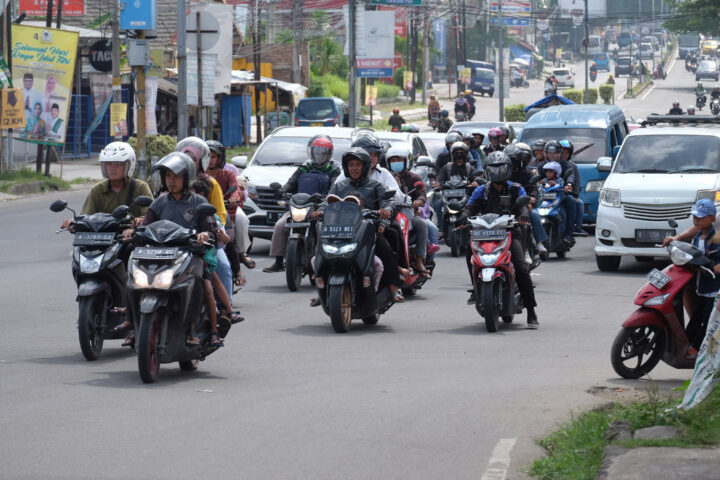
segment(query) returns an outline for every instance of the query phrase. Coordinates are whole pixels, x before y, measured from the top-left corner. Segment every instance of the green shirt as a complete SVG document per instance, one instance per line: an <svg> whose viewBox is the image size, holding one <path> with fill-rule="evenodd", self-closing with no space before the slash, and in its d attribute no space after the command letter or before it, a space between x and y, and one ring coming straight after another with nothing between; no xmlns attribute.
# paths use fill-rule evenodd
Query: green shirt
<svg viewBox="0 0 720 480"><path fill-rule="evenodd" d="M116 208L127 203L130 186L130 182L126 182L123 188L117 193L111 188L110 181L106 179L95 185L90 191L81 211L82 214L107 213L111 213ZM142 195L148 196L152 199L153 195L147 183L141 180L135 179L134 181L135 185L131 201ZM129 205L131 214L136 217L143 217L147 209L136 205Z"/></svg>

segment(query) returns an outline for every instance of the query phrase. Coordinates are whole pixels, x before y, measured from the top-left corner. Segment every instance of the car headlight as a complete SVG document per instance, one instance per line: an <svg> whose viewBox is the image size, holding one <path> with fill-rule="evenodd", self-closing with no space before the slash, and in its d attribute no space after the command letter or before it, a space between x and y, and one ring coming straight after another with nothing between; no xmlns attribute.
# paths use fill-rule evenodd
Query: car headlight
<svg viewBox="0 0 720 480"><path fill-rule="evenodd" d="M684 265L694 258L692 255L676 247L671 247L670 257L672 262L677 265Z"/></svg>
<svg viewBox="0 0 720 480"><path fill-rule="evenodd" d="M132 275L133 281L136 287L142 288L146 288L149 286L147 274L138 268L134 268Z"/></svg>
<svg viewBox="0 0 720 480"><path fill-rule="evenodd" d="M95 273L99 271L102 259L104 252L94 256L87 256L80 254L80 269L82 273Z"/></svg>
<svg viewBox="0 0 720 480"><path fill-rule="evenodd" d="M307 215L308 209L307 207L303 208L301 208L291 207L291 216L293 220L297 222L301 222L305 219Z"/></svg>
<svg viewBox="0 0 720 480"><path fill-rule="evenodd" d="M709 199L715 203L720 203L720 191L714 190L699 190L697 196L696 201L701 199L705 199L705 198Z"/></svg>
<svg viewBox="0 0 720 480"><path fill-rule="evenodd" d="M257 188L253 185L252 184L248 184L247 188L248 196L254 200L257 200L258 198Z"/></svg>
<svg viewBox="0 0 720 480"><path fill-rule="evenodd" d="M603 188L600 192L600 204L607 207L620 208L621 204L620 190L614 189Z"/></svg>
<svg viewBox="0 0 720 480"><path fill-rule="evenodd" d="M667 299L670 295L670 293L666 293L666 294L656 296L649 299L643 303L643 306L656 306L664 304Z"/></svg>
<svg viewBox="0 0 720 480"><path fill-rule="evenodd" d="M588 181L586 185L585 190L587 193L594 192L600 192L602 189L604 182L604 180L594 180L592 181Z"/></svg>

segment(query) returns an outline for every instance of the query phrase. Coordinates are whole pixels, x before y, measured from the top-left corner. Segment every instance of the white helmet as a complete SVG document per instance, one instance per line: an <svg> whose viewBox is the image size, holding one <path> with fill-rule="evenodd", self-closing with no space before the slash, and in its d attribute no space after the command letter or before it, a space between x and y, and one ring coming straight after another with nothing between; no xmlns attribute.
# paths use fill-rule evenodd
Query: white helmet
<svg viewBox="0 0 720 480"><path fill-rule="evenodd" d="M188 154L197 161L199 161L199 171L206 172L208 168L210 160L210 150L206 142L198 137L192 136L185 138L179 142L176 147L176 152L182 152Z"/></svg>
<svg viewBox="0 0 720 480"><path fill-rule="evenodd" d="M109 178L105 167L105 163L110 162L126 162L125 177L132 177L134 173L136 165L136 155L134 149L127 142L112 142L103 148L99 155L99 160L102 174L105 178Z"/></svg>

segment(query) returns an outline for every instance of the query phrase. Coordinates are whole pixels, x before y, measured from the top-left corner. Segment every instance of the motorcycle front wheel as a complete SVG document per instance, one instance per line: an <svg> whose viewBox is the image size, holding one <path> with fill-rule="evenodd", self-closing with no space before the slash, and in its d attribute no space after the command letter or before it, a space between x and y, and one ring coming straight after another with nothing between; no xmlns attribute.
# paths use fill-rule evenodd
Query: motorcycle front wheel
<svg viewBox="0 0 720 480"><path fill-rule="evenodd" d="M153 383L157 381L159 376L160 358L158 347L161 328L160 315L157 311L149 314L142 314L140 320L139 331L137 335L136 347L138 354L138 368L141 379L145 383Z"/></svg>
<svg viewBox="0 0 720 480"><path fill-rule="evenodd" d="M328 306L332 327L336 333L347 333L351 322L351 315L352 311L350 303L351 298L349 285L331 285L329 289L328 298Z"/></svg>
<svg viewBox="0 0 720 480"><path fill-rule="evenodd" d="M649 373L658 363L662 357L665 345L665 332L657 326L649 325L637 327L622 328L613 342L611 350L611 362L614 370L622 377L628 379L637 379Z"/></svg>
<svg viewBox="0 0 720 480"><path fill-rule="evenodd" d="M288 243L285 261L286 267L286 281L289 291L297 291L302 283L305 262L304 255L304 247L303 242L296 238L292 238Z"/></svg>
<svg viewBox="0 0 720 480"><path fill-rule="evenodd" d="M452 257L458 257L460 250L459 241L458 237L457 232L454 227L451 226L448 230L448 240L447 242L450 247Z"/></svg>
<svg viewBox="0 0 720 480"><path fill-rule="evenodd" d="M483 283L480 290L480 300L482 303L483 312L487 330L492 333L497 331L499 328L499 322L498 293L497 282L491 282L489 283Z"/></svg>
<svg viewBox="0 0 720 480"><path fill-rule="evenodd" d="M102 331L102 315L104 307L104 302L105 294L101 293L92 296L82 297L79 302L78 329L78 333L81 350L86 360L91 361L98 359L102 351L104 340L104 334Z"/></svg>

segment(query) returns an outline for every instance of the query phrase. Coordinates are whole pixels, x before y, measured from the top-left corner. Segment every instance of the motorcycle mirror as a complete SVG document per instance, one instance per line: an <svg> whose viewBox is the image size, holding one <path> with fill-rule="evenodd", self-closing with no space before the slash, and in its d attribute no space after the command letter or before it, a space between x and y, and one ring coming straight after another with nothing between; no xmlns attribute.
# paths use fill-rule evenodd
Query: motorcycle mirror
<svg viewBox="0 0 720 480"><path fill-rule="evenodd" d="M396 192L395 190L390 190L382 194L382 198L383 200L387 200L391 199L395 196Z"/></svg>
<svg viewBox="0 0 720 480"><path fill-rule="evenodd" d="M434 167L435 165L431 158L427 156L419 156L416 162L415 161L415 166L430 167Z"/></svg>
<svg viewBox="0 0 720 480"><path fill-rule="evenodd" d="M472 172L472 176L475 177L479 177L483 176L484 173L482 169L476 169Z"/></svg>
<svg viewBox="0 0 720 480"><path fill-rule="evenodd" d="M416 182L415 181L414 187L415 191L421 192L425 190L425 186L424 182L420 181Z"/></svg>
<svg viewBox="0 0 720 480"><path fill-rule="evenodd" d="M129 207L125 205L120 205L113 210L112 215L115 219L120 220L124 219L127 215L129 211Z"/></svg>
<svg viewBox="0 0 720 480"><path fill-rule="evenodd" d="M484 185L488 183L486 179L483 177L476 177L475 180L479 185Z"/></svg>
<svg viewBox="0 0 720 480"><path fill-rule="evenodd" d="M152 203L153 200L150 197L142 195L144 196L139 196L135 199L133 203L138 206L143 207L149 207Z"/></svg>
<svg viewBox="0 0 720 480"><path fill-rule="evenodd" d="M437 177L436 173L432 172L428 172L427 176L431 179L435 179Z"/></svg>
<svg viewBox="0 0 720 480"><path fill-rule="evenodd" d="M196 215L204 215L208 216L213 215L218 211L216 209L213 205L209 204L202 204L198 206L196 211Z"/></svg>
<svg viewBox="0 0 720 480"><path fill-rule="evenodd" d="M280 190L282 186L281 185L281 184L277 182L273 182L268 186L273 190Z"/></svg>
<svg viewBox="0 0 720 480"><path fill-rule="evenodd" d="M514 203L514 207L517 209L521 208L529 204L530 200L530 196L525 195L523 196L518 197Z"/></svg>
<svg viewBox="0 0 720 480"><path fill-rule="evenodd" d="M543 177L540 175L536 175L532 177L531 178L528 183L531 184L539 182Z"/></svg>
<svg viewBox="0 0 720 480"><path fill-rule="evenodd" d="M66 207L68 203L62 200L56 200L51 204L50 209L52 211L56 213L63 211Z"/></svg>
<svg viewBox="0 0 720 480"><path fill-rule="evenodd" d="M309 198L309 200L313 203L321 203L323 199L322 195L318 193L313 193Z"/></svg>
<svg viewBox="0 0 720 480"><path fill-rule="evenodd" d="M225 192L224 197L225 198L227 198L233 194L237 189L237 185L233 185Z"/></svg>
<svg viewBox="0 0 720 480"><path fill-rule="evenodd" d="M676 228L678 227L678 223L673 219L669 219L668 221L668 225L672 228Z"/></svg>

